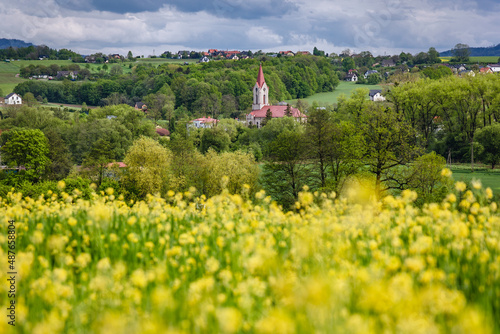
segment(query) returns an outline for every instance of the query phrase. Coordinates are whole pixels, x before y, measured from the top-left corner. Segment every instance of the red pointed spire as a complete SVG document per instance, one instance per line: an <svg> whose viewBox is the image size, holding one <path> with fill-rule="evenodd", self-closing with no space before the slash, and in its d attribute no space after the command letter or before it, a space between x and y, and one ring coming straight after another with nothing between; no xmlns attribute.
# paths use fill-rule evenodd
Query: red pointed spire
<svg viewBox="0 0 500 334"><path fill-rule="evenodd" d="M257 81L257 85L260 87L262 87L265 82L264 75L262 67L262 64L260 64L259 72L258 74Z"/></svg>

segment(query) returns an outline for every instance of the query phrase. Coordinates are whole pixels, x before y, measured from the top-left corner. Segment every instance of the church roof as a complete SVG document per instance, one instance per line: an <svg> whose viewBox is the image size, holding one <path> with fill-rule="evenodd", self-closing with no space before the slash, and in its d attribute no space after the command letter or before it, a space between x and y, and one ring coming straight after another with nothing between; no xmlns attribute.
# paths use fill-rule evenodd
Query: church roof
<svg viewBox="0 0 500 334"><path fill-rule="evenodd" d="M260 117L265 118L266 116L267 110L270 109L272 114L273 119L274 118L280 118L284 117L286 112L287 106L278 106L272 105L274 106L265 106L261 109L259 110L255 110L250 113L252 116L260 118ZM302 113L296 108L291 107L292 116L296 118L301 117L307 117Z"/></svg>
<svg viewBox="0 0 500 334"><path fill-rule="evenodd" d="M262 66L262 64L260 64L259 72L258 74L257 81L257 85L260 87L262 87L265 82Z"/></svg>

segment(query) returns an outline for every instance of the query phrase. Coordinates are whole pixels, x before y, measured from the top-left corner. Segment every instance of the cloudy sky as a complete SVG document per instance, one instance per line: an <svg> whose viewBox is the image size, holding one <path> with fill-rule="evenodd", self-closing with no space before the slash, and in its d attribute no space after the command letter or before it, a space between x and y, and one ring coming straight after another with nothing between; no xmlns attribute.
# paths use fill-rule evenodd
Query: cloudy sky
<svg viewBox="0 0 500 334"><path fill-rule="evenodd" d="M282 50L312 50L314 46L327 52L339 52L348 47L356 52L368 50L375 54L398 54L402 51L415 53L433 46L439 51L448 50L458 43L465 43L471 46L490 46L500 43L500 3L496 0L281 0L18 0L14 1L0 0L0 38L14 38L59 49L65 47L84 54L100 51L125 54L130 50L136 55L158 55L167 50L206 50L210 48L224 49L277 51Z"/></svg>

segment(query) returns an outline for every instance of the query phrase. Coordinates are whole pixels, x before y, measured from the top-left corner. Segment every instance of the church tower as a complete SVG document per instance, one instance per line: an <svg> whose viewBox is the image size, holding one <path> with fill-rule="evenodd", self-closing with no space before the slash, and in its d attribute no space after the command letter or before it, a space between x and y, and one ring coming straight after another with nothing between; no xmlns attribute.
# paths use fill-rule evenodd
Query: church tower
<svg viewBox="0 0 500 334"><path fill-rule="evenodd" d="M252 110L259 110L264 107L269 105L268 92L268 88L265 82L262 66L262 63L260 66L258 75L256 83L253 89L253 99Z"/></svg>

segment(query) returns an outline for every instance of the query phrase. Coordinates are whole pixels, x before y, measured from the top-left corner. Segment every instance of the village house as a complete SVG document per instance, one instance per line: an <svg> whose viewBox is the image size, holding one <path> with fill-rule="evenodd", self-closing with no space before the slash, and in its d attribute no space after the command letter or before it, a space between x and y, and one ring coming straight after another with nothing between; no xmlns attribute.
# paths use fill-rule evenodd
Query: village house
<svg viewBox="0 0 500 334"><path fill-rule="evenodd" d="M382 93L382 90L370 90L369 92L369 96L371 101L383 101L387 100L385 98L381 93Z"/></svg>
<svg viewBox="0 0 500 334"><path fill-rule="evenodd" d="M4 104L7 105L21 105L22 103L22 99L18 94L14 93L11 93L4 98Z"/></svg>
<svg viewBox="0 0 500 334"><path fill-rule="evenodd" d="M471 70L464 70L459 73L459 75L463 77L466 76L474 77L475 76L475 72Z"/></svg>
<svg viewBox="0 0 500 334"><path fill-rule="evenodd" d="M358 75L357 77L356 73L352 72L352 73L347 74L344 80L347 81L351 82L355 82L358 81Z"/></svg>
<svg viewBox="0 0 500 334"><path fill-rule="evenodd" d="M306 116L297 109L287 105L270 105L268 96L269 92L268 87L265 81L262 65L260 65L256 83L253 89L253 97L252 112L246 115L246 121L248 126L256 126L261 129L263 120L266 119L269 110L272 118L281 118L286 116L287 112L298 121L302 122L306 122Z"/></svg>
<svg viewBox="0 0 500 334"><path fill-rule="evenodd" d="M58 79L67 78L71 78L71 80L76 80L76 79L78 75L78 71L57 71L57 73L56 78Z"/></svg>
<svg viewBox="0 0 500 334"><path fill-rule="evenodd" d="M485 67L481 67L480 69L480 73L483 74L488 74L493 73L492 69L490 67L486 66Z"/></svg>
<svg viewBox="0 0 500 334"><path fill-rule="evenodd" d="M366 72L365 71L364 78L367 79L369 75L374 74L378 74L380 73L376 70L370 70Z"/></svg>
<svg viewBox="0 0 500 334"><path fill-rule="evenodd" d="M392 67L396 66L396 64L392 58L390 58L382 60L382 64L381 62L382 67Z"/></svg>
<svg viewBox="0 0 500 334"><path fill-rule="evenodd" d="M188 127L203 128L210 128L217 124L219 121L216 119L209 117L201 117L203 118L198 118L193 120L189 122Z"/></svg>
<svg viewBox="0 0 500 334"><path fill-rule="evenodd" d="M500 64L489 64L488 67L491 68L492 72L496 73L500 72Z"/></svg>

